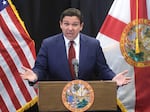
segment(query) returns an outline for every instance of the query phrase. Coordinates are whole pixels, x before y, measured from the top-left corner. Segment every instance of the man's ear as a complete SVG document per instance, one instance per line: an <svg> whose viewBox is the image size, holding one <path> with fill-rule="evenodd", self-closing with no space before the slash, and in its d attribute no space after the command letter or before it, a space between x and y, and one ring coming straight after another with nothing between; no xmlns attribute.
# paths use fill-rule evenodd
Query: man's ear
<svg viewBox="0 0 150 112"><path fill-rule="evenodd" d="M84 26L84 23L81 23L80 28L80 30L81 32Z"/></svg>
<svg viewBox="0 0 150 112"><path fill-rule="evenodd" d="M62 28L62 23L63 22L59 21L60 28Z"/></svg>

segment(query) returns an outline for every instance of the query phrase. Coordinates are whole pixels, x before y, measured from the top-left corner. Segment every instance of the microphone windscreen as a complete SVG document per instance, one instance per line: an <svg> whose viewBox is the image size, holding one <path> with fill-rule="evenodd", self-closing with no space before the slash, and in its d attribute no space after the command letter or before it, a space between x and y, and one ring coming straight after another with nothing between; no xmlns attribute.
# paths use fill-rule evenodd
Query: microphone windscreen
<svg viewBox="0 0 150 112"><path fill-rule="evenodd" d="M72 58L72 64L74 65L78 65L78 60L74 58L73 60Z"/></svg>

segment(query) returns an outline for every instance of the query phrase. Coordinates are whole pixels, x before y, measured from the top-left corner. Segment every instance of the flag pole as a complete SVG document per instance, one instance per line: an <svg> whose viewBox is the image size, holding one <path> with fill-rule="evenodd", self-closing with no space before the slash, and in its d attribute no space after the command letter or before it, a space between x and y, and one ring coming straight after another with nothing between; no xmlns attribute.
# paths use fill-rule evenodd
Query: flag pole
<svg viewBox="0 0 150 112"><path fill-rule="evenodd" d="M138 0L136 0L136 34L135 47L135 51L136 55L138 53L140 53L139 42L139 21L138 18L139 20L138 15L138 10L139 6L138 8L139 5Z"/></svg>

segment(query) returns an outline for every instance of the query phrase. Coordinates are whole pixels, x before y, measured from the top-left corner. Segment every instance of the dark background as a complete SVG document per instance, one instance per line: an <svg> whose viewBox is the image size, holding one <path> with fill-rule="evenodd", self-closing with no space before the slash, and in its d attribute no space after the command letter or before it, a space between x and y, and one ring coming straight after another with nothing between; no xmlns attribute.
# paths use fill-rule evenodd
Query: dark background
<svg viewBox="0 0 150 112"><path fill-rule="evenodd" d="M31 37L35 42L37 54L40 47L42 40L47 37L61 32L60 28L59 27L59 17L62 11L67 8L72 7L73 7L77 8L81 10L84 16L84 27L82 32L91 36L96 37L99 30L110 8L112 4L113 0L12 0L13 3L18 11L18 12L20 16L24 22L27 29Z"/></svg>
<svg viewBox="0 0 150 112"><path fill-rule="evenodd" d="M36 52L38 53L41 43L43 39L55 34L60 33L61 31L59 27L59 19L61 12L65 9L70 7L74 7L80 9L84 16L84 27L82 31L84 33L88 35L93 36L93 38L97 38L96 37L110 8L114 0L12 0L12 1L16 8L21 18L24 22L28 32L33 40L35 41ZM36 103L34 106L26 111L24 112L38 112L38 107ZM118 111L120 112L119 108Z"/></svg>

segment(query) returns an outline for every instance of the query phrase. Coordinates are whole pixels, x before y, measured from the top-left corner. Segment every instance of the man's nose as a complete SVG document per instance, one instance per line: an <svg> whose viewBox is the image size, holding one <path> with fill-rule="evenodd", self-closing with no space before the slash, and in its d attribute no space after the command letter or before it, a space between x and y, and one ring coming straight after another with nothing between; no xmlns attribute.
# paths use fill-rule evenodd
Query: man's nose
<svg viewBox="0 0 150 112"><path fill-rule="evenodd" d="M68 29L71 30L73 29L73 26L71 25L69 25Z"/></svg>

